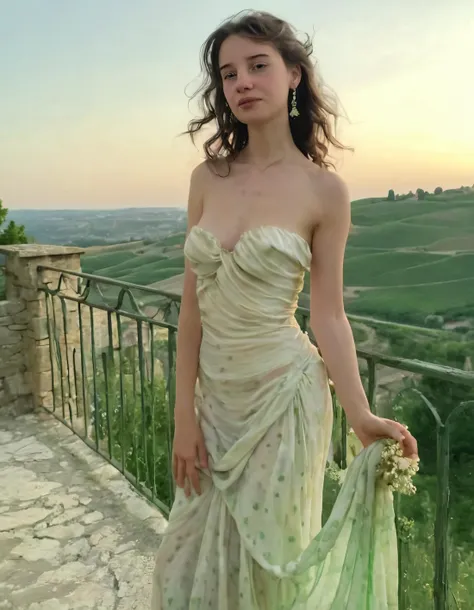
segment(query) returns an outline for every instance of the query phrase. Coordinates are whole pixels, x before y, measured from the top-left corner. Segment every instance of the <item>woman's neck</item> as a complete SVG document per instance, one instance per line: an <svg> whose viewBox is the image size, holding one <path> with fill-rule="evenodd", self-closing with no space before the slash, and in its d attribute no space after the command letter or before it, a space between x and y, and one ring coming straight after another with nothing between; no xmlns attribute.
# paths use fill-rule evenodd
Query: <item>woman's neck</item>
<svg viewBox="0 0 474 610"><path fill-rule="evenodd" d="M287 116L280 116L270 121L260 125L249 125L248 130L248 134L249 138L248 143L241 155L241 161L248 163L260 169L264 169L269 166L295 155L295 153L299 152L294 143Z"/></svg>

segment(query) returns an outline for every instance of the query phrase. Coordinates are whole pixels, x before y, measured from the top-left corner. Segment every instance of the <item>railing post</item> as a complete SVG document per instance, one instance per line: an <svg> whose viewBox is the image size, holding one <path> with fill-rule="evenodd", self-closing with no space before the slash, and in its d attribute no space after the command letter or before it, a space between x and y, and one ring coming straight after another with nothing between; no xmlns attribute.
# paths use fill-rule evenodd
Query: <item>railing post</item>
<svg viewBox="0 0 474 610"><path fill-rule="evenodd" d="M435 566L434 589L434 606L435 610L448 610L448 522L449 500L449 429L446 425L438 426L437 469L437 496L435 530Z"/></svg>
<svg viewBox="0 0 474 610"><path fill-rule="evenodd" d="M5 340L0 342L0 378L3 388L0 406L8 406L13 413L24 412L40 406L53 407L53 370L50 346L50 328L48 321L46 294L41 291L37 268L42 265L54 265L72 271L80 271L80 256L83 250L78 248L27 244L12 246L1 246L0 253L6 254L6 301L0 305L0 337ZM48 278L40 278L57 282L58 274L48 270ZM77 315L72 315L69 309L67 318L74 319L77 327ZM71 371L64 371L65 376L69 373L73 379Z"/></svg>

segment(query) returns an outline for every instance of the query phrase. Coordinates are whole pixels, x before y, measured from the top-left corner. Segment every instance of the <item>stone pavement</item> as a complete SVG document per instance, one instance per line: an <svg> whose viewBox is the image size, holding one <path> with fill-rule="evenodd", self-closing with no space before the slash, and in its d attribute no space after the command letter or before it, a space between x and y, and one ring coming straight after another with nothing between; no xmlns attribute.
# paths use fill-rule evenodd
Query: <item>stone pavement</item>
<svg viewBox="0 0 474 610"><path fill-rule="evenodd" d="M89 448L65 426L46 413L29 414L14 419L0 413L0 610L149 610L150 586L156 550L166 522L157 509L136 493L120 473Z"/></svg>

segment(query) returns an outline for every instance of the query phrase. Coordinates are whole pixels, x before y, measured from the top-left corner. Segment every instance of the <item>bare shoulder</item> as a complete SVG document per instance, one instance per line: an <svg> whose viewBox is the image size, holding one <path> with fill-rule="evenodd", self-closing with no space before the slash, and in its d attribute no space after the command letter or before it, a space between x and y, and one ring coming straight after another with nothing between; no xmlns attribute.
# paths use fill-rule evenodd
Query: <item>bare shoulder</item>
<svg viewBox="0 0 474 610"><path fill-rule="evenodd" d="M316 170L313 174L313 183L317 202L325 215L339 214L350 209L350 196L349 189L346 182L335 172L320 168L316 168Z"/></svg>
<svg viewBox="0 0 474 610"><path fill-rule="evenodd" d="M220 157L212 160L207 159L203 161L194 168L191 175L191 187L193 187L204 189L208 188L216 178L227 176L229 173L230 168L228 160L223 157Z"/></svg>
<svg viewBox="0 0 474 610"><path fill-rule="evenodd" d="M190 181L190 188L194 190L201 190L205 187L210 176L210 173L207 160L196 165L192 171Z"/></svg>
<svg viewBox="0 0 474 610"><path fill-rule="evenodd" d="M189 185L188 203L187 207L188 223L188 232L193 225L198 223L202 215L205 196L207 188L208 176L209 172L204 161L196 166L191 173Z"/></svg>

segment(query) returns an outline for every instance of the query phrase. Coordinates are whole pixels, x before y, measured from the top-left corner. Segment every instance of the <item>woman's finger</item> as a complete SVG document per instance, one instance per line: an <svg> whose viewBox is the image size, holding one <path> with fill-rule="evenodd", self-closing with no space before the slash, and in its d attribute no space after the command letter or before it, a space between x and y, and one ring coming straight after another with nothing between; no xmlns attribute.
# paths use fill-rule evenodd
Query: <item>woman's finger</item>
<svg viewBox="0 0 474 610"><path fill-rule="evenodd" d="M201 493L200 483L199 476L197 469L196 470L195 460L187 460L186 465L186 475L192 486L198 495L202 494Z"/></svg>
<svg viewBox="0 0 474 610"><path fill-rule="evenodd" d="M389 429L389 436L398 442L403 443L405 439L406 435L406 430L396 422L391 421L387 421Z"/></svg>
<svg viewBox="0 0 474 610"><path fill-rule="evenodd" d="M395 425L399 434L402 436L398 440L396 436L392 436L401 443L403 449L404 457L416 459L418 455L417 441L404 425L398 422L392 421L390 423Z"/></svg>
<svg viewBox="0 0 474 610"><path fill-rule="evenodd" d="M406 436L405 440L403 444L404 452L404 457L406 457L414 459L418 458L418 451L417 442L414 436L406 430Z"/></svg>
<svg viewBox="0 0 474 610"><path fill-rule="evenodd" d="M184 489L186 470L186 465L184 461L178 457L177 460L177 474L175 479L176 481L177 486Z"/></svg>

